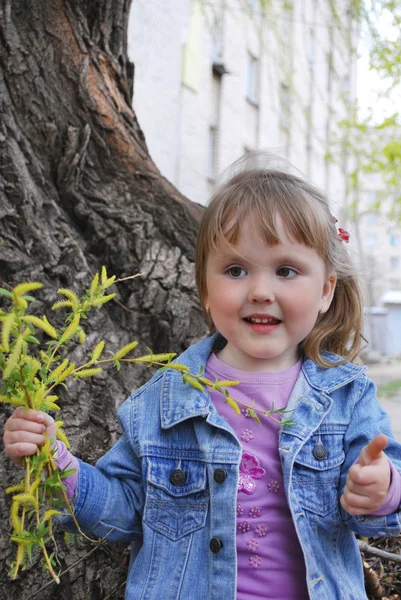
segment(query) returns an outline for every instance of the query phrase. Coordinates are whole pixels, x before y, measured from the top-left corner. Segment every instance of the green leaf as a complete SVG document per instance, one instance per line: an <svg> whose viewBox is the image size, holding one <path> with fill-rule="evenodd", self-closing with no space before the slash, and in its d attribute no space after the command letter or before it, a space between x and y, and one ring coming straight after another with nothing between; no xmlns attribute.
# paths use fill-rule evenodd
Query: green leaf
<svg viewBox="0 0 401 600"><path fill-rule="evenodd" d="M70 476L74 474L78 470L74 469L69 469L67 470L62 470L60 473L60 478L62 479Z"/></svg>
<svg viewBox="0 0 401 600"><path fill-rule="evenodd" d="M251 408L247 407L249 408L247 409L250 416L259 424L261 424L260 418L259 417L255 411Z"/></svg>
<svg viewBox="0 0 401 600"><path fill-rule="evenodd" d="M13 294L9 291L6 289L0 287L0 295L2 295L12 299L13 298Z"/></svg>

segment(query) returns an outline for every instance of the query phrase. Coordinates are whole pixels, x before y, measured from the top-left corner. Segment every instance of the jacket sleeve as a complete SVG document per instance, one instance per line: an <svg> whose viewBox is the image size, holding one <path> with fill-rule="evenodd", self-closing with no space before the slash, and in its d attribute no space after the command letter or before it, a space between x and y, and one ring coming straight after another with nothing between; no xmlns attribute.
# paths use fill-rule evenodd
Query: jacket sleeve
<svg viewBox="0 0 401 600"><path fill-rule="evenodd" d="M79 474L74 498L72 502L75 516L82 531L100 538L106 537L108 541L124 541L129 542L141 536L142 532L142 517L144 502L144 489L142 478L141 462L134 449L130 434L132 413L131 409L132 399L130 398L121 407L118 414L119 420L123 430L123 434L113 447L93 466L79 460ZM76 528L71 517L66 511L62 516L57 518L58 526L67 531L77 533Z"/></svg>
<svg viewBox="0 0 401 600"><path fill-rule="evenodd" d="M392 432L388 414L381 408L376 395L376 385L365 376L360 380L355 404L348 427L345 434L344 441L345 460L342 466L340 486L340 496L342 495L346 482L348 470L358 458L362 449L376 436L382 433L388 436L388 444L384 451L394 467L401 473L401 444L396 441ZM401 521L400 506L391 514L383 516L370 515L358 516L349 515L340 505L343 520L348 527L360 535L369 537L380 536L392 536L399 535L401 530Z"/></svg>

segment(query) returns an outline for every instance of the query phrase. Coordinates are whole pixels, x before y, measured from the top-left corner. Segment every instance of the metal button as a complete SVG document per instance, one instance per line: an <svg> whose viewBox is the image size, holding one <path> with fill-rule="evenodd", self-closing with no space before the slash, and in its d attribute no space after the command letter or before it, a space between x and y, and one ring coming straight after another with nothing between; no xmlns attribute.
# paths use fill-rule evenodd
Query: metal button
<svg viewBox="0 0 401 600"><path fill-rule="evenodd" d="M223 546L223 545L222 541L217 538L212 538L210 541L210 549L212 552L212 553L216 554L220 551Z"/></svg>
<svg viewBox="0 0 401 600"><path fill-rule="evenodd" d="M224 482L227 476L226 470L222 468L216 468L213 475L215 482L220 484Z"/></svg>
<svg viewBox="0 0 401 600"><path fill-rule="evenodd" d="M171 472L170 477L170 481L173 485L177 486L182 485L186 482L187 475L185 472L180 469L176 469Z"/></svg>
<svg viewBox="0 0 401 600"><path fill-rule="evenodd" d="M326 447L319 441L320 442L317 442L313 451L313 453L314 457L318 460L323 460L327 457L328 453L328 451Z"/></svg>

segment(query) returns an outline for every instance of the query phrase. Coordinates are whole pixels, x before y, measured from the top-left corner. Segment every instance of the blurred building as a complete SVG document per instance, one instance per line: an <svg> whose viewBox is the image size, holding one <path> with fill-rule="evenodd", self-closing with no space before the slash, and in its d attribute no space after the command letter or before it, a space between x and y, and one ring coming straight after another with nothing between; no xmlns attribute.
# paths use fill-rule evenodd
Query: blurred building
<svg viewBox="0 0 401 600"><path fill-rule="evenodd" d="M332 2L325 0L273 0L269 2L249 0L137 0L132 4L128 34L129 54L135 66L134 106L152 157L161 171L182 193L195 202L205 204L213 191L218 174L246 151L260 149L277 151L287 158L311 180L327 192L333 202L333 210L338 214L345 206L347 155L336 161L327 160L341 136L337 123L348 117L355 86L356 28L350 8L352 1ZM264 13L261 4L267 7Z"/></svg>
<svg viewBox="0 0 401 600"><path fill-rule="evenodd" d="M364 176L362 188L359 193L360 198L358 223L354 223L352 229L353 245L357 254L362 276L364 282L365 304L369 306L384 306L387 292L401 290L401 226L398 215L394 210L397 206L394 198L385 186L379 173L369 173Z"/></svg>

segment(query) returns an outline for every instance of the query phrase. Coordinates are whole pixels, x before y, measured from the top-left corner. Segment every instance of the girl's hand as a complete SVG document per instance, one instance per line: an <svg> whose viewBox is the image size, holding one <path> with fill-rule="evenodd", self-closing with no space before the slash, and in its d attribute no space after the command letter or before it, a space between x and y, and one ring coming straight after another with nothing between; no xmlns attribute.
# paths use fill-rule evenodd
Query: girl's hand
<svg viewBox="0 0 401 600"><path fill-rule="evenodd" d="M373 439L368 445L364 447L360 454L358 462L349 469L343 494L340 500L342 506L350 515L365 515L370 514L379 509L386 495L390 485L391 473L389 462L383 451L387 444L388 438L384 434L380 434Z"/></svg>
<svg viewBox="0 0 401 600"><path fill-rule="evenodd" d="M22 457L35 454L37 448L45 443L44 433L48 439L56 437L56 427L54 419L49 415L45 413L33 410L27 411L22 407L18 407L6 422L4 429L3 440L6 454L16 464L21 465Z"/></svg>

